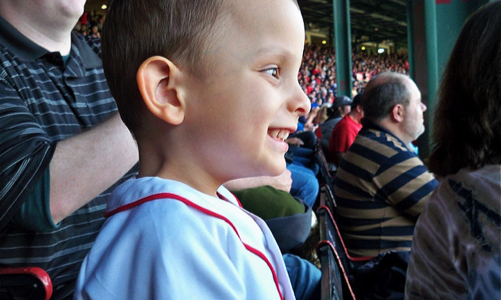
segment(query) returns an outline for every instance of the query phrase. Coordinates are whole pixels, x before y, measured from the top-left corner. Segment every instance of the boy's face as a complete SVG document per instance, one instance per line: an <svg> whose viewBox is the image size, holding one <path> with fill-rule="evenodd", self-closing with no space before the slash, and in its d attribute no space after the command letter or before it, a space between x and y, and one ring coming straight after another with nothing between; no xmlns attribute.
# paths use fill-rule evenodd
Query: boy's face
<svg viewBox="0 0 501 300"><path fill-rule="evenodd" d="M223 24L219 21L216 26L216 37L212 37L203 60L208 61L207 70L202 79L189 78L187 109L185 120L193 147L197 154L193 157L201 157L201 161L196 162L214 173L219 179L224 181L241 177L264 175L277 175L283 172L285 168L284 156L289 146L283 141L296 129L298 117L309 111L310 102L298 83L298 73L301 62L304 42L304 31L302 18L298 7L290 0L260 0L254 1L234 0L225 14Z"/></svg>

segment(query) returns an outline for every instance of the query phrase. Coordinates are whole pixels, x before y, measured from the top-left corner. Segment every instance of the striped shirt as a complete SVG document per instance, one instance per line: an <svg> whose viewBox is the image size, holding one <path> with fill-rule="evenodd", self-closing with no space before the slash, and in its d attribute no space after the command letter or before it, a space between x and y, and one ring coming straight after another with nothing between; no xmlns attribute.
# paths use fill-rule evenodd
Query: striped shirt
<svg viewBox="0 0 501 300"><path fill-rule="evenodd" d="M48 271L55 289L53 299L61 299L73 290L74 284L81 262L91 246L103 222L103 214L109 190L62 221L56 230L46 233L33 233L14 226L11 220L32 191L48 167L58 141L68 138L96 125L116 112L116 105L108 89L100 59L100 41L88 38L72 33L72 51L65 67L60 53L52 53L29 40L0 17L0 266L38 266Z"/></svg>
<svg viewBox="0 0 501 300"><path fill-rule="evenodd" d="M363 118L363 127L341 162L336 175L334 191L337 203L338 222L346 245L351 255L358 256L373 256L390 251L410 251L413 232L416 220L432 192L438 183L414 152L409 150L401 140L383 128Z"/></svg>

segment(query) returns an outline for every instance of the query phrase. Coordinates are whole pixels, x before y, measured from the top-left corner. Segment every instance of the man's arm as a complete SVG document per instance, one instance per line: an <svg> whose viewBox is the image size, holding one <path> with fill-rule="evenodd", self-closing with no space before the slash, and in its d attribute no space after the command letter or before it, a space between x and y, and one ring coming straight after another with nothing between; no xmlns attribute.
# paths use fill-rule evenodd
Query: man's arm
<svg viewBox="0 0 501 300"><path fill-rule="evenodd" d="M137 147L130 133L121 121L117 113L106 121L69 138L55 143L48 135L45 126L52 126L41 122L40 118L50 119L52 115L38 116L28 109L27 101L33 101L30 91L21 93L16 89L24 83L16 83L12 77L7 76L0 79L0 96L2 104L0 108L0 181L1 185L0 200L0 231L18 212L20 207L30 198L36 201L35 206L42 210L44 206L47 214L44 218L52 218L55 224L111 186L138 161ZM41 184L42 178L50 178L50 184ZM46 185L48 191L34 190ZM28 211L33 206L27 205ZM64 133L64 127L59 131ZM17 221L23 220L22 216ZM33 199L32 195L38 195Z"/></svg>
<svg viewBox="0 0 501 300"><path fill-rule="evenodd" d="M56 224L104 191L119 179L138 162L138 150L130 132L123 123L117 112L105 122L89 130L58 143L53 157L50 163L50 209L53 220Z"/></svg>
<svg viewBox="0 0 501 300"><path fill-rule="evenodd" d="M422 212L430 196L437 186L438 182L430 172L426 168L418 157L407 152L402 152L390 160L380 168L380 172L374 179L375 182L379 182L380 192L384 194L383 197L388 200L390 204L400 211L416 217Z"/></svg>
<svg viewBox="0 0 501 300"><path fill-rule="evenodd" d="M268 185L280 190L287 192L290 192L291 187L292 183L291 172L286 169L281 175L273 177L271 176L264 176L244 178L233 180L225 183L224 185L228 190L235 191L251 188Z"/></svg>

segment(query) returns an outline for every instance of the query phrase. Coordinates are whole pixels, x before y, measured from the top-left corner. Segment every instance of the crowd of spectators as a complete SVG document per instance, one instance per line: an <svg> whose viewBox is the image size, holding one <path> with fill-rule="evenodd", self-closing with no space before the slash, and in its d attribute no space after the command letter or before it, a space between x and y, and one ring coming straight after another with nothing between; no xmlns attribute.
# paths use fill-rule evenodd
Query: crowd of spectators
<svg viewBox="0 0 501 300"><path fill-rule="evenodd" d="M352 62L352 88L351 97L337 94L336 59L334 46L327 45L305 44L302 63L298 76L299 83L311 101L311 109L308 115L301 117L298 124L298 131L314 131L318 138L322 139L322 147L325 153L328 154L328 145L330 134L335 124L350 111L339 111L344 106L339 104L345 101L344 107L350 108L352 98L363 91L369 80L378 74L389 71L409 75L408 53L384 53L380 54L373 51L354 51L351 58Z"/></svg>
<svg viewBox="0 0 501 300"><path fill-rule="evenodd" d="M312 102L312 107L320 106L325 103L333 103L334 99L337 94L336 61L334 46L322 45L306 44L304 52L302 65L299 74L299 81L305 92ZM352 85L353 87L352 96L354 96L362 90L371 78L381 72L390 71L404 74L408 74L409 69L408 60L408 55L395 53L387 54L372 53L367 51L352 52Z"/></svg>
<svg viewBox="0 0 501 300"><path fill-rule="evenodd" d="M101 14L97 14L94 10L94 12L89 11L85 11L78 21L74 28L74 30L80 33L85 36L89 35L90 36L100 38L101 36L101 32L105 17Z"/></svg>

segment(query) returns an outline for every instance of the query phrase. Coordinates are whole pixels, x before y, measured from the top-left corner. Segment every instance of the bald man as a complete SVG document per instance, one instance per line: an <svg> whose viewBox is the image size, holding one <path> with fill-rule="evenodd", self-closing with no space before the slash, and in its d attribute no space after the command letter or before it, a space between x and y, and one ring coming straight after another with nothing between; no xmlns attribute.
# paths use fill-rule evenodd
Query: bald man
<svg viewBox="0 0 501 300"><path fill-rule="evenodd" d="M415 223L430 195L437 185L435 178L426 168L416 154L408 145L424 132L423 114L427 107L421 102L421 94L415 83L407 76L396 73L386 72L375 77L368 83L361 101L364 113L361 130L339 166L335 183L335 195L338 205L339 225L348 250L352 256L374 256L391 251L410 252Z"/></svg>

